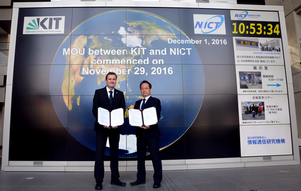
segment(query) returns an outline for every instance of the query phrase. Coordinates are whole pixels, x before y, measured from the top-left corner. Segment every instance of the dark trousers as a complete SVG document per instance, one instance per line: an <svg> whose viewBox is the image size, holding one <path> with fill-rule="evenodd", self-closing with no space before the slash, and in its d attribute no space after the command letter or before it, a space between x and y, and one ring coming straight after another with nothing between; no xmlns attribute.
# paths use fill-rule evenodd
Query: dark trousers
<svg viewBox="0 0 301 191"><path fill-rule="evenodd" d="M145 161L146 151L146 146L147 146L151 155L154 172L153 178L155 183L160 183L162 180L162 165L159 150L159 137L157 136L153 137L149 137L137 136L137 146L138 164L137 168L138 168L137 176L137 180L140 181L145 181L146 179Z"/></svg>
<svg viewBox="0 0 301 191"><path fill-rule="evenodd" d="M110 162L111 176L111 180L114 180L119 179L120 175L119 176L118 163L118 154L119 144L120 134L115 132L115 133L106 134L102 132L96 132L96 154L94 170L94 175L96 182L103 182L104 174L104 156L106 145L107 137L109 137L110 151Z"/></svg>

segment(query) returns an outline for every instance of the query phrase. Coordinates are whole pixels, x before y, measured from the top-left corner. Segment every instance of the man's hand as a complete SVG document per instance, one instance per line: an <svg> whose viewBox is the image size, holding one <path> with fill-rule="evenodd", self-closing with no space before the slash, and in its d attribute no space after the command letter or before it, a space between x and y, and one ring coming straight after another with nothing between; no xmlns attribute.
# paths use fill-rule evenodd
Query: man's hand
<svg viewBox="0 0 301 191"><path fill-rule="evenodd" d="M110 129L110 127L108 126L104 126L104 128Z"/></svg>
<svg viewBox="0 0 301 191"><path fill-rule="evenodd" d="M113 127L111 128L113 129L117 129L119 127L117 126Z"/></svg>
<svg viewBox="0 0 301 191"><path fill-rule="evenodd" d="M146 129L144 130L149 129L151 128L148 126L142 126L139 128Z"/></svg>

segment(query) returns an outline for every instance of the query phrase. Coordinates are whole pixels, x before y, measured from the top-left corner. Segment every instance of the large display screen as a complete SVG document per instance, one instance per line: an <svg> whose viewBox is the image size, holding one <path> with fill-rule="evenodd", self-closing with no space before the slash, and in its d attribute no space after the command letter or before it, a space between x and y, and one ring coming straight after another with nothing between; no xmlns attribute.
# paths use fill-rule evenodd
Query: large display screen
<svg viewBox="0 0 301 191"><path fill-rule="evenodd" d="M95 118L92 113L92 102L95 90L106 86L105 75L112 70L118 75L116 87L124 93L127 108L133 108L134 103L141 98L139 87L140 81L147 80L153 84L152 96L161 99L162 109L159 125L161 133L160 140L161 159L193 159L292 154L290 123L280 24L277 12L215 9L169 8L103 8L19 8L13 78L9 157L9 161L93 161L96 141L94 129ZM136 160L136 143L135 128L128 125L128 113L126 112L124 125L120 136L119 157L123 160ZM108 143L105 155L110 156Z"/></svg>

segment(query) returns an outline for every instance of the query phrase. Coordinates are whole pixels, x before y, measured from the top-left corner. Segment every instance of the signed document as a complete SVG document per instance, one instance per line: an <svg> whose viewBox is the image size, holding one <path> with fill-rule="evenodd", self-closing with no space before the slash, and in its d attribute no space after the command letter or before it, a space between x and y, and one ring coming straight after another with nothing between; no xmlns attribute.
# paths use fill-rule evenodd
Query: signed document
<svg viewBox="0 0 301 191"><path fill-rule="evenodd" d="M99 107L98 110L98 122L101 126L102 125L110 127L115 127L123 125L124 121L124 113L123 108L119 108L111 111L111 112L106 109Z"/></svg>
<svg viewBox="0 0 301 191"><path fill-rule="evenodd" d="M145 109L141 111L142 110L136 109L130 109L128 110L129 114L129 122L131 126L139 126L137 127L144 126L148 126L153 125L157 123L158 123L156 108L155 107L152 107Z"/></svg>

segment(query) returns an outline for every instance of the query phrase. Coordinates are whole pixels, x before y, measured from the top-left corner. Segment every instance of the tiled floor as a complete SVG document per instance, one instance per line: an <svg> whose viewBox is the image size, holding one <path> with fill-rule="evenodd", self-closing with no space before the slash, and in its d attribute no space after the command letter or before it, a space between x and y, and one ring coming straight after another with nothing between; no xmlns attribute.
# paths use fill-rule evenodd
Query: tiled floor
<svg viewBox="0 0 301 191"><path fill-rule="evenodd" d="M195 191L199 190L206 191L301 191L301 165L289 165L287 166L259 167L241 168L218 169L202 170L174 171L164 171L164 176L161 189L152 189L152 172L147 172L147 181L145 185L141 185L134 187L130 186L129 182L135 180L135 172L120 172L121 176L121 180L127 183L127 187L120 187L110 184L110 173L106 172L102 190L109 191L124 191L128 190L135 191L161 190L168 191ZM94 180L92 172L6 172L0 171L0 191L90 191L94 191Z"/></svg>

